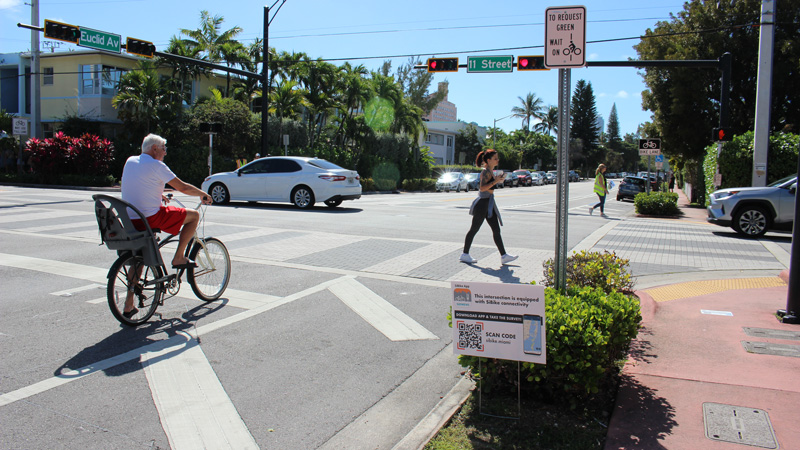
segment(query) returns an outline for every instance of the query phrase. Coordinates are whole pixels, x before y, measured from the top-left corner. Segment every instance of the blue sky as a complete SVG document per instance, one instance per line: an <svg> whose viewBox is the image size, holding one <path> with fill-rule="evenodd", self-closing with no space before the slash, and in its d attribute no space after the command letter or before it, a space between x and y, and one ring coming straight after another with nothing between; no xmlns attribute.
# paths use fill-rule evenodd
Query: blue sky
<svg viewBox="0 0 800 450"><path fill-rule="evenodd" d="M408 55L419 55L422 61L431 56L458 56L464 65L468 56L493 55L536 55L544 52L544 13L547 7L580 4L587 9L587 61L616 61L637 57L633 47L639 39L592 43L601 40L635 38L682 9L683 3L677 0L615 1L590 0L579 3L549 3L537 1L497 0L493 2L466 0L407 0L400 2L353 0L286 0L270 27L270 45L280 51L302 51L314 58L333 59L350 58L352 64L364 64L369 70L378 69L385 58L393 61L393 69L408 61ZM49 19L100 30L151 41L162 51L180 28L198 29L201 9L224 17L223 30L239 25L244 31L237 37L247 44L262 35L264 6L271 6L274 0L261 3L245 0L235 2L154 0L40 0L40 24ZM449 100L456 104L460 120L492 127L493 120L509 115L511 108L519 104L519 98L532 91L548 105L557 105L557 70L495 74L468 73L463 69L457 73L436 74L434 82L450 81ZM571 69L572 90L579 78L591 82L596 97L598 113L607 121L612 104L616 104L622 133L635 132L638 125L650 119L650 113L641 109L641 92L645 87L636 68L595 67ZM18 28L16 23L31 23L31 8L20 0L0 0L0 54L30 50L30 31ZM498 122L498 127L510 131L521 127L520 119L508 118ZM64 44L60 49L78 48Z"/></svg>

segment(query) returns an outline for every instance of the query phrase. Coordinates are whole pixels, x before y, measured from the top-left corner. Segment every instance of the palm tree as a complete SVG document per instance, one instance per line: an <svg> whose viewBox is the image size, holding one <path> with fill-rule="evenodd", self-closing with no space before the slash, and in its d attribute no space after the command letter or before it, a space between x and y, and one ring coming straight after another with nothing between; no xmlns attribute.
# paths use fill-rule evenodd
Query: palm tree
<svg viewBox="0 0 800 450"><path fill-rule="evenodd" d="M535 93L529 92L525 99L518 97L522 105L521 107L517 106L512 108L511 111L514 117L522 118L522 126L530 133L531 118L540 119L542 118L542 100L535 95Z"/></svg>
<svg viewBox="0 0 800 450"><path fill-rule="evenodd" d="M123 121L133 123L139 126L143 125L146 133L151 132L151 123L159 121L159 113L167 110L176 103L175 99L180 97L180 93L170 88L170 84L162 84L154 62L148 61L140 61L135 70L130 71L121 77L117 93L112 100L112 106L119 111L118 114Z"/></svg>
<svg viewBox="0 0 800 450"><path fill-rule="evenodd" d="M234 64L243 65L250 61L250 55L247 48L244 45L237 41L230 41L220 45L220 53L227 66L230 67ZM226 96L230 96L230 84L231 76L229 71L226 76Z"/></svg>
<svg viewBox="0 0 800 450"><path fill-rule="evenodd" d="M339 103L339 127L336 134L338 141L343 147L347 141L347 133L345 127L348 119L352 118L356 111L365 104L370 95L370 90L368 82L363 78L368 72L364 65L352 66L347 62L339 68L343 74L339 79L336 88L337 93L336 97Z"/></svg>
<svg viewBox="0 0 800 450"><path fill-rule="evenodd" d="M337 70L336 66L319 59L316 61L307 61L302 65L303 69L300 75L300 82L306 91L308 118L309 146L313 147L316 138L321 132L322 128L326 121L328 115L335 103L331 94L336 78Z"/></svg>
<svg viewBox="0 0 800 450"><path fill-rule="evenodd" d="M156 63L157 67L168 67L172 69L172 77L178 80L179 86L183 102L191 103L191 89L187 89L186 83L198 79L203 75L208 73L208 70L199 65L168 58L157 58ZM205 56L201 55L202 51L198 46L191 45L180 39L176 36L172 36L166 53L169 53L189 58L201 60L205 60Z"/></svg>
<svg viewBox="0 0 800 450"><path fill-rule="evenodd" d="M546 113L542 115L539 123L534 126L534 131L540 133L549 135L554 132L557 134L558 130L558 107L550 105Z"/></svg>
<svg viewBox="0 0 800 450"><path fill-rule="evenodd" d="M200 28L195 30L181 29L180 33L191 38L184 41L188 44L193 45L198 47L204 51L209 61L214 62L219 62L224 60L223 47L226 43L239 42L234 39L242 30L240 27L236 26L224 32L220 33L220 28L225 19L221 16L210 16L207 10L202 10L200 20Z"/></svg>
<svg viewBox="0 0 800 450"><path fill-rule="evenodd" d="M278 136L282 136L282 121L284 118L295 119L299 117L306 102L303 90L299 88L298 84L294 81L290 80L284 80L278 84L276 88L271 92L269 113L275 114L279 120L279 131Z"/></svg>

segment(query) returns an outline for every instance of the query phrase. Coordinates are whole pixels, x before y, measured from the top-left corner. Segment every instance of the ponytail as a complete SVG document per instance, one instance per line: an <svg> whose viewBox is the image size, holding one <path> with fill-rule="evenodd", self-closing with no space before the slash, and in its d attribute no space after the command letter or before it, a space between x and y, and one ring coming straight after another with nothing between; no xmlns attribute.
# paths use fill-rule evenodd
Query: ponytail
<svg viewBox="0 0 800 450"><path fill-rule="evenodd" d="M493 157L497 152L493 149L486 149L486 150L479 152L476 158L475 163L476 166L481 167L486 161L487 160Z"/></svg>

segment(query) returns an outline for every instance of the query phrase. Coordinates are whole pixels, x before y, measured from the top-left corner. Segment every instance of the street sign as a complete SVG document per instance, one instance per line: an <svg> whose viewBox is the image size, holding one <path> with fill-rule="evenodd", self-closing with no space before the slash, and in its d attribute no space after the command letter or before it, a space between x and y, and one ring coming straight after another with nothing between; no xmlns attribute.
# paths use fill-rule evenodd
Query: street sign
<svg viewBox="0 0 800 450"><path fill-rule="evenodd" d="M28 133L28 120L23 118L13 118L12 129L12 135L18 136L27 135Z"/></svg>
<svg viewBox="0 0 800 450"><path fill-rule="evenodd" d="M80 37L77 45L81 46L111 52L120 53L120 49L121 39L120 35L105 32L82 27L80 27Z"/></svg>
<svg viewBox="0 0 800 450"><path fill-rule="evenodd" d="M654 159L654 160L657 164L659 163L663 163L664 161L664 155L662 154L658 154Z"/></svg>
<svg viewBox="0 0 800 450"><path fill-rule="evenodd" d="M513 66L513 56L509 55L503 55L499 56L472 56L467 58L467 73L489 73L512 72Z"/></svg>
<svg viewBox="0 0 800 450"><path fill-rule="evenodd" d="M566 7L550 7L546 9L545 20L545 65L549 68L563 68L582 67L586 65L585 53L586 47L586 8L582 6L568 6Z"/></svg>
<svg viewBox="0 0 800 450"><path fill-rule="evenodd" d="M652 139L639 139L639 155L643 156L646 155L661 155L661 138L654 138Z"/></svg>

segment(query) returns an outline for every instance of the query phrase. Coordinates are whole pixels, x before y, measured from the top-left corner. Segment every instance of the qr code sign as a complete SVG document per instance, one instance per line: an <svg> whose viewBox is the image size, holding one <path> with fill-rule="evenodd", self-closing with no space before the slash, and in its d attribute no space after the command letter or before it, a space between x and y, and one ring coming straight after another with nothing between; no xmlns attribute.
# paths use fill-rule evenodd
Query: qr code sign
<svg viewBox="0 0 800 450"><path fill-rule="evenodd" d="M457 348L461 350L470 349L478 351L484 351L482 336L483 325L481 322L473 323L467 323L459 321L457 322L458 336Z"/></svg>

